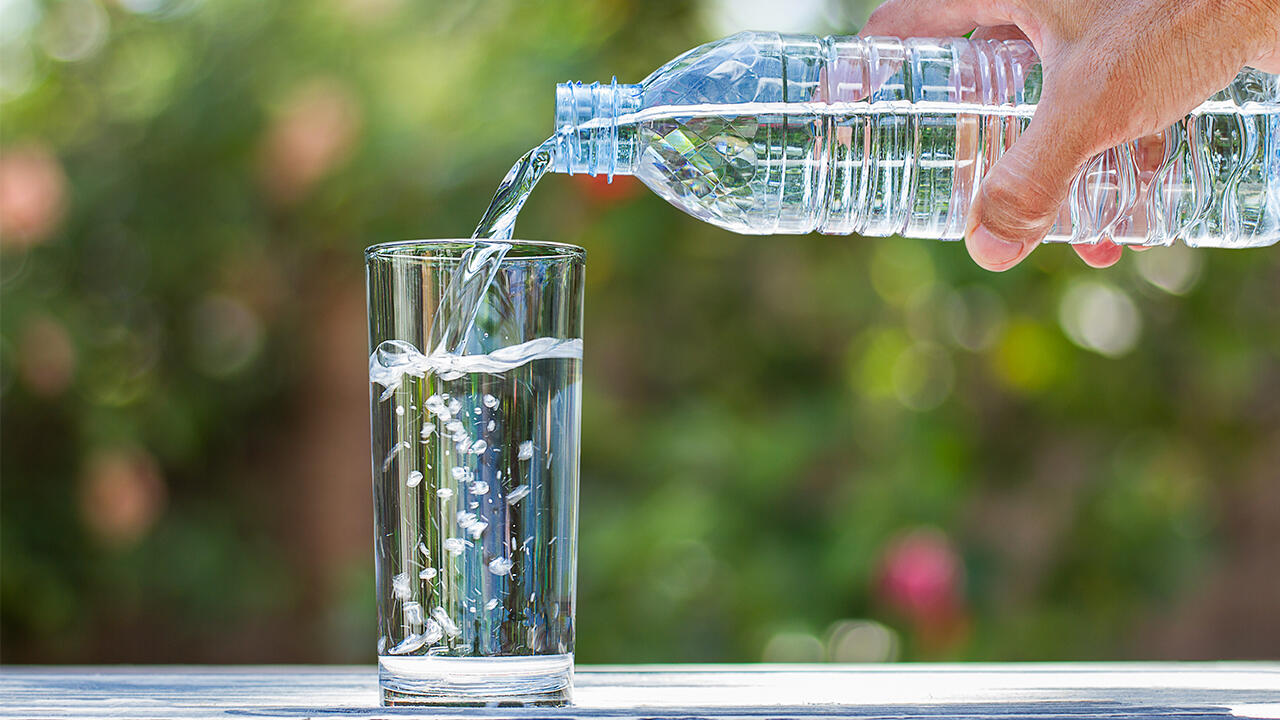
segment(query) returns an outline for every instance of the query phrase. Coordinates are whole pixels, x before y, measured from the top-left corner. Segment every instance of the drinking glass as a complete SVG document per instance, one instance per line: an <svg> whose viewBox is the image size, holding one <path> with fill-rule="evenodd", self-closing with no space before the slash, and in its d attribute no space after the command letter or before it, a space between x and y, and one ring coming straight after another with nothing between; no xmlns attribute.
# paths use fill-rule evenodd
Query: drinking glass
<svg viewBox="0 0 1280 720"><path fill-rule="evenodd" d="M371 411L379 670L383 704L563 704L569 702L572 684L579 461L584 250L565 244L519 241L426 240L375 245L366 251L370 349Z"/></svg>

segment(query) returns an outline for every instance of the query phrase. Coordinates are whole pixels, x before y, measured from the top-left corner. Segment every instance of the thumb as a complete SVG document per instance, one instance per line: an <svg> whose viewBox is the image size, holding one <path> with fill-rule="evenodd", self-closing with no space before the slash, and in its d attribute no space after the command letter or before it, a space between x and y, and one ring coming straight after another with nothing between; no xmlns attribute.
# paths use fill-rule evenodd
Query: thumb
<svg viewBox="0 0 1280 720"><path fill-rule="evenodd" d="M968 251L978 265L993 272L1007 270L1021 261L1041 242L1053 225L1070 188L1073 178L1095 152L1088 128L1069 117L1064 116L1042 100L1033 119L1024 132L987 172L969 213L965 240Z"/></svg>

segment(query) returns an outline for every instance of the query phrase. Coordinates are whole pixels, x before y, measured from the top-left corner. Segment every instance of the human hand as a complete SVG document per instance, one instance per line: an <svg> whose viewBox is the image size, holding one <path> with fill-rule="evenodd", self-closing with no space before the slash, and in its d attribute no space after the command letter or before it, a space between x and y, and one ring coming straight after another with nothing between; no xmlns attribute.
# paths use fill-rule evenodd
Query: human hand
<svg viewBox="0 0 1280 720"><path fill-rule="evenodd" d="M1026 37L1043 60L1043 90L1033 120L1015 143L986 174L969 216L964 242L976 263L989 270L1003 271L1021 262L1041 241L1052 226L1073 179L1089 159L1106 149L1164 130L1230 82L1246 64L1268 72L1280 72L1280 0L888 0L874 11L860 35L896 37L956 37L976 30L974 37ZM1075 250L1086 263L1097 268L1112 265L1120 258L1123 248L1105 239L1095 245L1075 245Z"/></svg>

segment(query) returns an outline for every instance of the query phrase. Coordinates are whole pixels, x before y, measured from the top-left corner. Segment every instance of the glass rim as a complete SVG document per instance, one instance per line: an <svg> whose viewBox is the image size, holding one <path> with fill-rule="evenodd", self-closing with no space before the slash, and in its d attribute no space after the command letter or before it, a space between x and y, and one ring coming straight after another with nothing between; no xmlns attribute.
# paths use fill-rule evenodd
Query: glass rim
<svg viewBox="0 0 1280 720"><path fill-rule="evenodd" d="M482 239L443 238L402 240L374 244L365 249L364 254L367 262L384 259L426 262L456 262L464 251ZM511 249L503 259L502 263L553 260L585 261L586 250L579 246L561 242L513 239L501 241L492 241L510 245ZM440 250L456 252L444 254Z"/></svg>

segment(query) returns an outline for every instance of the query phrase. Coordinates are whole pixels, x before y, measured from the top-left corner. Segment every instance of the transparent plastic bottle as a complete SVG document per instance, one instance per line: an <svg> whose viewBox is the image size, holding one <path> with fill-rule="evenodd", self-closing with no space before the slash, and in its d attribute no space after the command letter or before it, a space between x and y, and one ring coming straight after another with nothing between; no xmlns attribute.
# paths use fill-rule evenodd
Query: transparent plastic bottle
<svg viewBox="0 0 1280 720"><path fill-rule="evenodd" d="M1042 88L1041 64L1030 44L1020 41L828 37L747 32L696 48L662 66L639 85L562 83L556 90L557 139L552 169L561 173L633 174L675 206L700 219L738 233L765 234L809 232L958 239L983 175L1029 124ZM1169 245L1177 238L1191 246L1246 247L1270 245L1280 240L1280 76L1245 68L1230 85L1164 132L1113 148L1093 158L1077 177L1047 240L1091 244L1103 238L1130 245Z"/></svg>

